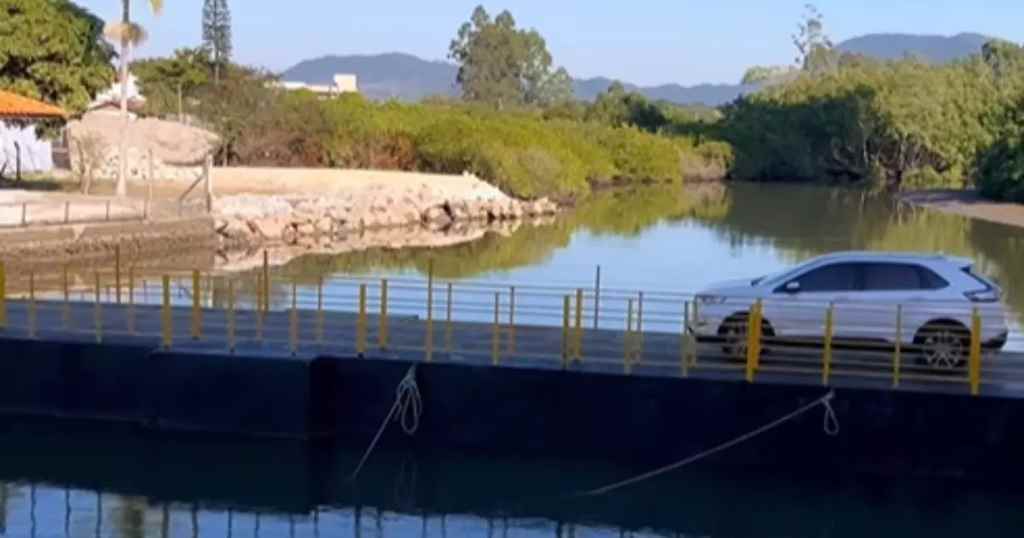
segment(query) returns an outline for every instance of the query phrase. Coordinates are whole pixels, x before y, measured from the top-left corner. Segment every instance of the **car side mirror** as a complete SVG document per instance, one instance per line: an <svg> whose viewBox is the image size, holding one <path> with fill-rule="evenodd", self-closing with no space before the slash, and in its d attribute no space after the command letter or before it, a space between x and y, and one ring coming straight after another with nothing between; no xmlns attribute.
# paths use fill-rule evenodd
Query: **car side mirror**
<svg viewBox="0 0 1024 538"><path fill-rule="evenodd" d="M799 281L790 281L785 285L784 290L787 293L794 294L800 292L801 288Z"/></svg>

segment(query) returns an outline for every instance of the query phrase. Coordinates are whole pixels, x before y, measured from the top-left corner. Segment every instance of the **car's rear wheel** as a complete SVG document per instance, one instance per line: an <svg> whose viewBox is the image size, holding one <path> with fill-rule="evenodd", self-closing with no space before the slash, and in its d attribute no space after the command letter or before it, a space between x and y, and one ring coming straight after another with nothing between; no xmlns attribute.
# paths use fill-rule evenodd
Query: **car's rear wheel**
<svg viewBox="0 0 1024 538"><path fill-rule="evenodd" d="M962 323L952 320L937 320L926 323L916 334L914 341L920 353L919 360L926 365L936 370L948 371L963 367L966 363L969 355L970 345L970 332Z"/></svg>
<svg viewBox="0 0 1024 538"><path fill-rule="evenodd" d="M722 352L728 360L745 361L747 357L749 322L747 313L736 313L724 320L718 329L718 335L722 340ZM769 337L774 336L772 326L766 319L762 319L761 328L762 337ZM762 356L764 351L762 347Z"/></svg>

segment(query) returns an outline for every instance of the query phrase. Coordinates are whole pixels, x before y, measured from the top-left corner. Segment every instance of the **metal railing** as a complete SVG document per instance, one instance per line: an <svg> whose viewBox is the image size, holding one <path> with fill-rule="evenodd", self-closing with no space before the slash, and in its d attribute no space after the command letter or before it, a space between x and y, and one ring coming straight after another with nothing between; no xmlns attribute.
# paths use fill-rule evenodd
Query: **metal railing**
<svg viewBox="0 0 1024 538"><path fill-rule="evenodd" d="M162 272L149 269L143 276L117 262L110 272L48 275L49 289L38 289L39 273L7 275L0 265L0 326L5 332L30 338L73 337L103 342L115 338L140 338L162 347L195 346L229 354L250 348L290 355L336 353L351 356L488 363L496 365L589 370L630 375L706 376L755 382L773 381L829 385L841 384L962 391L977 395L987 387L1004 390L1024 381L1024 355L1012 350L1024 348L1014 332L1002 353L988 346L1005 325L997 308L950 302L899 304L732 298L720 304L705 304L691 294L602 288L598 277L589 287L500 284L439 279L430 268L426 280L401 276L388 278L294 274L270 267L265 253L263 266L247 273Z"/></svg>

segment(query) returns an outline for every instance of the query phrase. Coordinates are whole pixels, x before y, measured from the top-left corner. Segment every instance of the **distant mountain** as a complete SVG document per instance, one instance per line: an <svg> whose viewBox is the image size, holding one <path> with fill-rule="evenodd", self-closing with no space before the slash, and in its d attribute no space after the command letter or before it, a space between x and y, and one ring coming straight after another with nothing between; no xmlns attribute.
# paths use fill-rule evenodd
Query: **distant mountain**
<svg viewBox="0 0 1024 538"><path fill-rule="evenodd" d="M709 106L718 106L732 101L742 94L755 90L757 86L752 85L702 84L694 86L685 86L674 84L644 87L624 83L626 90L640 93L652 100L662 100L680 104L703 104ZM577 98L588 101L594 100L598 95L606 90L614 81L603 77L587 79L574 80L574 92Z"/></svg>
<svg viewBox="0 0 1024 538"><path fill-rule="evenodd" d="M427 61L411 55L400 53L389 53L376 55L329 56L303 61L281 73L282 80L319 84L330 84L334 75L339 73L356 74L361 92L372 99L395 99L413 101L435 95L458 95L458 87L455 81L458 69L454 64L441 61ZM753 86L703 84L698 86L688 87L672 84L650 87L643 87L627 84L627 88L641 93L654 100L665 100L681 104L705 104L709 106L717 106L732 100L742 93L752 90ZM578 98L591 101L615 81L600 77L574 81L575 91Z"/></svg>
<svg viewBox="0 0 1024 538"><path fill-rule="evenodd" d="M844 41L837 45L838 50L886 60L898 60L910 55L917 56L934 64L944 64L981 52L982 46L993 38L975 33L963 33L952 36L900 34L869 34Z"/></svg>
<svg viewBox="0 0 1024 538"><path fill-rule="evenodd" d="M283 80L319 84L330 84L335 73L357 74L360 90L372 99L394 99L413 101L434 95L454 96L459 94L456 82L457 66L444 61L428 61L405 53L389 53L374 55L327 56L301 62L280 74ZM933 63L941 64L979 53L983 45L992 38L980 34L963 33L951 36L900 34L870 34L846 40L836 45L840 51L860 54L880 59L900 59L912 54ZM706 84L687 86L673 84L645 87L625 83L627 89L638 92L654 100L663 100L680 104L703 104L709 106L720 106L758 88L752 85ZM579 99L591 101L612 84L613 79L598 77L574 80L574 92Z"/></svg>
<svg viewBox="0 0 1024 538"><path fill-rule="evenodd" d="M304 82L310 84L331 84L333 75L340 73L357 74L360 92L372 99L395 99L413 101L434 95L454 95L458 93L456 85L457 66L441 61L428 61L405 53L388 53L376 55L329 56L303 61L281 73L282 80Z"/></svg>

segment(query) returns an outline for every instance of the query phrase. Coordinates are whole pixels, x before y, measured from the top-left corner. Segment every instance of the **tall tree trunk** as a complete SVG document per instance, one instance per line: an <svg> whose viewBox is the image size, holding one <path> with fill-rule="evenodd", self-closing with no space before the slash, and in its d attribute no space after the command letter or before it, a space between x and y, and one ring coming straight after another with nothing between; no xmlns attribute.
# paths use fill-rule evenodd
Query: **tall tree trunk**
<svg viewBox="0 0 1024 538"><path fill-rule="evenodd" d="M116 187L116 196L121 197L127 196L127 161L126 134L129 125L128 108L128 71L131 46L128 33L128 26L130 22L130 0L122 0L122 29L120 58L121 62L120 68L121 90L120 108L122 119L122 126L119 144L119 166Z"/></svg>
<svg viewBox="0 0 1024 538"><path fill-rule="evenodd" d="M183 107L182 84L179 83L177 89L178 113L178 119L179 123L184 123Z"/></svg>

